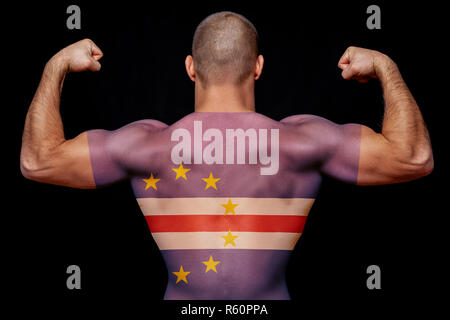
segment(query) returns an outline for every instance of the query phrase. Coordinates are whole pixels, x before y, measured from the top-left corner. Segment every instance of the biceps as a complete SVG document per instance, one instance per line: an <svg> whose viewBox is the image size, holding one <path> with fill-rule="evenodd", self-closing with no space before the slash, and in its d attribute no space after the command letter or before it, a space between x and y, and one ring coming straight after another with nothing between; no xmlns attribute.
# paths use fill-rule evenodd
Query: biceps
<svg viewBox="0 0 450 320"><path fill-rule="evenodd" d="M360 155L357 185L374 185L389 184L407 181L410 180L414 172L414 168L412 168L406 163L401 161L401 157L398 156L398 152L383 135L375 132L368 127L362 126L361 138Z"/></svg>
<svg viewBox="0 0 450 320"><path fill-rule="evenodd" d="M45 165L35 177L35 180L48 183L76 188L81 188L86 189L91 188L95 188L95 183L90 160L87 136L86 131L75 138L66 141L52 150L49 154Z"/></svg>

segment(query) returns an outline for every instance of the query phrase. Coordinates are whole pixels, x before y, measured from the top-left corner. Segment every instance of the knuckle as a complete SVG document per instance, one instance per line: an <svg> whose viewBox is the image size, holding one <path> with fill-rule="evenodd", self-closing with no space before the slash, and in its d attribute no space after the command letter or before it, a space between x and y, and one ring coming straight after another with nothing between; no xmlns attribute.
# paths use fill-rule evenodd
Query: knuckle
<svg viewBox="0 0 450 320"><path fill-rule="evenodd" d="M92 44L92 40L88 38L86 38L82 40L82 43L85 45L91 45Z"/></svg>

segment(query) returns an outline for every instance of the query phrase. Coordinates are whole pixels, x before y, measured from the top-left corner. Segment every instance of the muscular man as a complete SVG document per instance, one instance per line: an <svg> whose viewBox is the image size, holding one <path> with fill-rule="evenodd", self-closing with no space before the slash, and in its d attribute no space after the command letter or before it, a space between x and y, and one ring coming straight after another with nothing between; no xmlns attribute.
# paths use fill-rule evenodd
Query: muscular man
<svg viewBox="0 0 450 320"><path fill-rule="evenodd" d="M254 86L262 71L264 60L258 53L256 29L246 18L232 12L220 12L206 18L197 28L193 40L192 55L187 56L185 63L188 75L195 84L195 111L170 126L155 120L143 120L132 123L114 131L90 130L72 139L65 139L59 108L62 85L67 72L100 71L101 50L90 40L86 39L62 49L46 65L38 88L27 114L21 153L21 170L25 177L36 181L78 188L93 188L105 186L124 179L129 180L153 237L161 251L169 273L165 299L289 299L285 278L286 265L299 237L324 175L359 185L377 185L409 181L429 174L433 168L433 158L428 133L417 104L404 82L396 65L388 56L376 51L349 46L338 63L343 78L366 82L372 77L381 81L385 102L385 111L381 134L365 126L356 124L339 125L314 115L294 115L277 122L255 111Z"/></svg>

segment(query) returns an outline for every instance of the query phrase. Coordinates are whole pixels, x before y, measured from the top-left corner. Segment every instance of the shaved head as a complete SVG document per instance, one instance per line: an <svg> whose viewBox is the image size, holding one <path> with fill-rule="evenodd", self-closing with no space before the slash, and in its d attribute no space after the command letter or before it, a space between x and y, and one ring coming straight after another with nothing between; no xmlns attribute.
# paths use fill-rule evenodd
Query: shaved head
<svg viewBox="0 0 450 320"><path fill-rule="evenodd" d="M258 37L256 29L251 22L241 15L227 11L213 14L204 19L197 28L194 35L192 49L195 70L201 82L204 86L227 83L231 83L237 85L241 84L251 74L254 69L258 53Z"/></svg>

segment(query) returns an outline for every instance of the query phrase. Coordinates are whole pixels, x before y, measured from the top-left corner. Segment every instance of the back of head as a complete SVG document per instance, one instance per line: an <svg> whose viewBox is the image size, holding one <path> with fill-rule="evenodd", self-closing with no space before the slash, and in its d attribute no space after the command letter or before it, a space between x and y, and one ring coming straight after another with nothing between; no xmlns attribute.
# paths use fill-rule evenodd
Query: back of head
<svg viewBox="0 0 450 320"><path fill-rule="evenodd" d="M204 19L199 25L195 31L192 48L195 70L203 86L216 85L227 83L231 83L235 85L241 84L252 72L254 68L258 54L258 37L256 29L251 22L241 15L227 11L213 14Z"/></svg>

